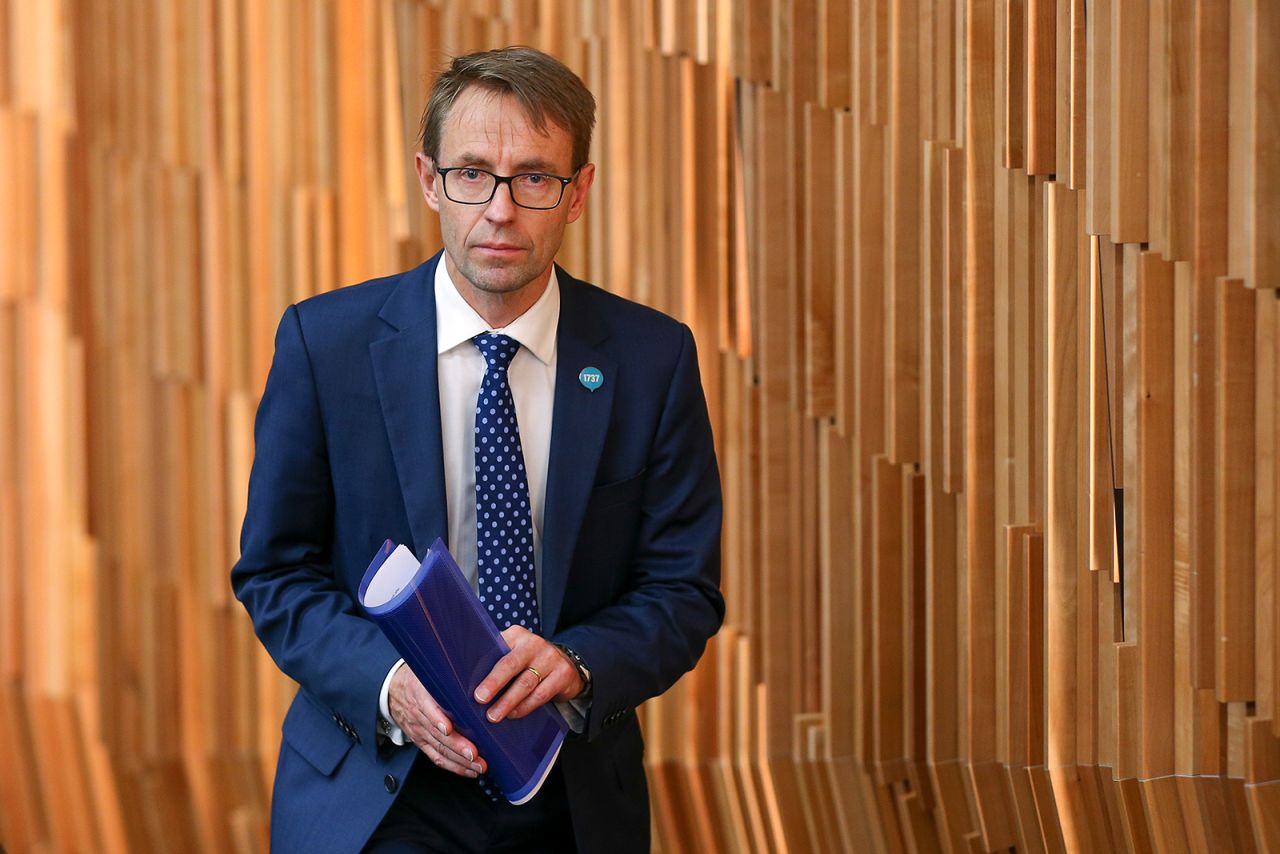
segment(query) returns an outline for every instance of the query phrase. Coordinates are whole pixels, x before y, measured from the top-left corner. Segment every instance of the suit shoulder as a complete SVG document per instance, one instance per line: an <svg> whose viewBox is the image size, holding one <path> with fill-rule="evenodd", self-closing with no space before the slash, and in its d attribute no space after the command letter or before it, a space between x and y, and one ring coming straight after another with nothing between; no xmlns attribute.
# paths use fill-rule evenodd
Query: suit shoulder
<svg viewBox="0 0 1280 854"><path fill-rule="evenodd" d="M407 271L339 288L315 295L298 302L296 306L299 315L308 320L319 320L327 316L345 317L349 320L353 313L358 316L366 313L375 316L396 286L407 273Z"/></svg>
<svg viewBox="0 0 1280 854"><path fill-rule="evenodd" d="M385 327L378 315L397 287L411 271L406 271L321 293L298 302L294 307L308 349L314 356L321 352L335 351L344 353L351 347L363 347Z"/></svg>

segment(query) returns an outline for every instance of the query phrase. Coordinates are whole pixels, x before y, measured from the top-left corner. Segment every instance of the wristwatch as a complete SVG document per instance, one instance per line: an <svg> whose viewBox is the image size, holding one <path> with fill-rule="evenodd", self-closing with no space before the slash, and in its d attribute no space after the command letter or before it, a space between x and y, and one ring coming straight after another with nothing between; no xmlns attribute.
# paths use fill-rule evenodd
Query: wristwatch
<svg viewBox="0 0 1280 854"><path fill-rule="evenodd" d="M576 669L584 685L583 691L575 699L587 699L591 697L592 679L590 671L581 656L574 650L562 644L554 644Z"/></svg>

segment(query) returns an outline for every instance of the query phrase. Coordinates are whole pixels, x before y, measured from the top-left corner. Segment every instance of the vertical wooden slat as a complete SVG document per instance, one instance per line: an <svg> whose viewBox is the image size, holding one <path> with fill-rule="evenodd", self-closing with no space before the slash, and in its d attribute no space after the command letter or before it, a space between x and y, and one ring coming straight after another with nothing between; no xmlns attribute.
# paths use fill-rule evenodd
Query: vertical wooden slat
<svg viewBox="0 0 1280 854"><path fill-rule="evenodd" d="M1027 120L1026 171L1032 175L1047 175L1056 172L1057 112L1055 108L1055 100L1058 93L1056 78L1058 70L1057 54L1057 4L1051 0L1028 0L1027 13Z"/></svg>
<svg viewBox="0 0 1280 854"><path fill-rule="evenodd" d="M855 244L857 170L855 159L855 115L850 111L837 113L835 121L834 222L835 247L833 262L835 268L834 293L835 419L835 423L843 436L852 436L855 424L857 375L856 371L858 342L856 325L858 294Z"/></svg>
<svg viewBox="0 0 1280 854"><path fill-rule="evenodd" d="M1271 405L1276 384L1277 326L1279 301L1265 291L1255 292L1256 307L1255 366L1255 460L1254 580L1255 586L1255 699L1253 714L1259 718L1273 721L1276 677L1275 569L1277 563L1276 460L1276 407Z"/></svg>
<svg viewBox="0 0 1280 854"><path fill-rule="evenodd" d="M945 216L944 295L943 307L945 327L943 336L944 420L942 441L944 450L943 488L949 493L961 492L964 480L964 422L965 404L964 363L966 328L964 273L965 254L964 169L963 152L950 147L946 154Z"/></svg>
<svg viewBox="0 0 1280 854"><path fill-rule="evenodd" d="M1086 105L1085 186L1091 190L1087 193L1088 231L1092 234L1114 234L1111 189L1113 171L1112 108L1112 5L1117 0L1093 0L1088 3L1085 40L1089 47L1086 63Z"/></svg>
<svg viewBox="0 0 1280 854"><path fill-rule="evenodd" d="M1225 248L1227 267L1222 274L1238 278L1248 286L1253 284L1250 278L1253 245L1256 240L1252 215L1257 187L1250 129L1253 125L1256 99L1251 82L1254 61L1254 9L1257 4L1248 0L1233 0L1227 4L1226 15L1219 10L1227 25L1225 56L1226 85L1221 92L1226 98L1226 121L1225 135L1227 166L1222 175L1227 182Z"/></svg>
<svg viewBox="0 0 1280 854"><path fill-rule="evenodd" d="M998 86L996 94L997 102L997 138L1003 137L1003 152L1002 165L1007 169L1025 169L1028 126L1033 117L1029 113L1027 50L1029 44L1027 24L1028 0L1005 0L996 6L996 59Z"/></svg>
<svg viewBox="0 0 1280 854"><path fill-rule="evenodd" d="M1280 739L1280 675L1275 670L1280 667L1280 529L1280 460L1280 417L1273 413L1273 430L1272 441L1274 450L1273 463L1274 468L1273 481L1275 492L1272 500L1276 515L1272 520L1274 533L1272 542L1275 551L1270 569L1273 578L1272 587L1273 606L1272 613L1272 655L1271 688L1272 734ZM1273 388L1277 398L1280 399L1280 331L1274 337L1273 343L1275 371L1275 384ZM1280 304L1274 307L1276 313L1275 328L1280 329ZM1264 395L1259 395L1259 403L1267 399Z"/></svg>
<svg viewBox="0 0 1280 854"><path fill-rule="evenodd" d="M1077 591L1075 586L1077 505L1072 494L1078 441L1074 420L1066 413L1074 407L1076 395L1075 361L1068 355L1078 320L1077 292L1071 247L1074 199L1069 190L1054 184L1046 197L1047 221L1051 236L1047 275L1049 285L1047 343L1049 363L1057 367L1048 374L1046 452L1048 461L1045 542L1047 624L1046 628L1047 712L1047 741L1046 764L1051 773L1062 775L1054 779L1055 793L1064 805L1073 803L1068 791L1060 788L1058 780L1069 780L1077 758ZM1077 819L1067 814L1065 831L1070 845Z"/></svg>
<svg viewBox="0 0 1280 854"><path fill-rule="evenodd" d="M877 781L883 785L906 779L907 742L905 689L907 685L904 640L904 599L905 557L902 472L886 458L878 457L873 462L872 485L874 500L872 515L872 612L876 615L873 630L873 724Z"/></svg>
<svg viewBox="0 0 1280 854"><path fill-rule="evenodd" d="M1173 773L1175 741L1170 737L1174 722L1174 659L1169 653L1174 645L1174 559L1173 548L1174 496L1173 355L1174 321L1173 266L1151 251L1140 255L1138 275L1138 476L1136 488L1143 503L1139 513L1138 565L1133 568L1140 579L1138 640L1141 660L1142 778L1164 777Z"/></svg>
<svg viewBox="0 0 1280 854"><path fill-rule="evenodd" d="M1159 190L1166 198L1165 206L1168 226L1167 258L1191 260L1194 250L1194 221L1195 91L1194 82L1196 54L1195 35L1195 20L1197 5L1189 0L1168 0L1167 17L1169 28L1167 44L1167 70L1166 79L1169 93L1167 185ZM1159 186L1153 178L1152 187Z"/></svg>
<svg viewBox="0 0 1280 854"><path fill-rule="evenodd" d="M1216 644L1214 608L1215 526L1216 384L1207 380L1216 372L1216 339L1217 277L1227 273L1227 131L1229 22L1226 17L1197 4L1195 22L1194 240L1193 269L1196 288L1193 307L1194 375L1199 378L1193 388L1192 441L1194 510L1193 541L1195 574L1192 601L1193 664L1192 677L1197 688L1214 687Z"/></svg>
<svg viewBox="0 0 1280 854"><path fill-rule="evenodd" d="M919 71L918 39L914 29L919 20L918 0L892 0L890 12L889 84L890 110L889 133L889 201L888 354L890 370L888 380L888 455L895 462L913 462L921 459L921 405L920 400L922 303L920 286L921 256L920 232L922 206Z"/></svg>
<svg viewBox="0 0 1280 854"><path fill-rule="evenodd" d="M1143 243L1148 237L1148 116L1149 112L1148 71L1148 0L1115 1L1111 8L1111 93L1110 106L1113 168L1110 174L1112 216L1110 232L1114 240L1125 243Z"/></svg>
<svg viewBox="0 0 1280 854"><path fill-rule="evenodd" d="M835 256L832 249L837 240L835 211L838 193L833 192L835 160L835 113L811 103L805 107L804 124L806 175L804 200L809 227L803 238L804 292L806 414L817 419L834 416L836 407L835 324Z"/></svg>
<svg viewBox="0 0 1280 854"><path fill-rule="evenodd" d="M1252 268L1249 272L1249 280L1253 287L1275 290L1280 287L1280 238L1275 227L1276 218L1280 213L1280 156L1275 142L1280 138L1280 82L1273 71L1280 59L1280 12L1273 3L1259 2L1254 5L1253 35L1252 78L1249 85L1254 103L1253 132L1250 142L1254 187L1253 209L1250 226L1254 240Z"/></svg>
<svg viewBox="0 0 1280 854"><path fill-rule="evenodd" d="M1173 390L1173 524L1174 704L1174 772L1180 776L1190 776L1194 767L1196 689L1193 677L1194 664L1192 626L1194 585L1192 575L1194 516L1194 476L1192 419L1194 392L1192 382L1194 286L1190 262L1179 262L1174 265ZM1188 829L1191 834L1202 832L1205 824L1198 808L1193 813ZM1180 783L1180 793L1185 799L1188 787Z"/></svg>
<svg viewBox="0 0 1280 854"><path fill-rule="evenodd" d="M1254 461L1255 435L1252 423L1255 390L1255 296L1237 279L1218 280L1216 337L1218 345L1214 383L1216 388L1215 533L1216 694L1220 702L1255 699L1254 652Z"/></svg>
<svg viewBox="0 0 1280 854"><path fill-rule="evenodd" d="M1147 118L1147 163L1143 171L1146 175L1148 222L1147 240L1150 250L1167 254L1169 228L1168 189L1170 185L1170 160L1172 127L1169 42L1171 37L1170 16L1170 0L1147 0L1148 6L1144 27L1147 33L1147 73L1146 90Z"/></svg>

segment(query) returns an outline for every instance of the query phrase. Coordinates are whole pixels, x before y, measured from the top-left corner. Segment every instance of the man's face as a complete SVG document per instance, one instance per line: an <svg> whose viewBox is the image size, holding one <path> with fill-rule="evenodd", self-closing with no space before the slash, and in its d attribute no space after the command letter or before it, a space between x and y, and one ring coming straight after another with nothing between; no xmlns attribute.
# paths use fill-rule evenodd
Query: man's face
<svg viewBox="0 0 1280 854"><path fill-rule="evenodd" d="M500 185L489 203L471 205L454 202L445 195L443 177L433 170L431 160L419 152L416 166L427 204L438 213L450 274L460 275L477 290L496 295L512 295L531 283L543 284L562 241L565 226L581 216L595 167L586 165L573 183L567 186L559 206L550 210L532 210L518 207L511 198L509 185ZM514 97L470 86L459 95L446 117L441 136L439 168L474 166L503 176L536 171L567 177L572 173L572 139L566 130L548 121L545 132L538 132Z"/></svg>

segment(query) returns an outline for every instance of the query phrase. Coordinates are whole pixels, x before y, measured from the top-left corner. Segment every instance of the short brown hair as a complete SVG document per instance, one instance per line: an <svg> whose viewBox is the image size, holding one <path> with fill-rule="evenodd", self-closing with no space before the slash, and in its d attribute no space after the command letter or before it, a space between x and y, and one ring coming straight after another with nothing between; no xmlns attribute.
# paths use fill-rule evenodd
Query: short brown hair
<svg viewBox="0 0 1280 854"><path fill-rule="evenodd" d="M595 121L595 99L580 78L570 69L554 57L530 47L515 46L456 57L433 84L421 121L420 140L423 152L437 163L443 125L456 99L468 86L477 86L495 93L510 94L521 104L530 120L539 131L545 131L548 120L566 130L573 140L573 169L578 169L588 161L592 131Z"/></svg>

